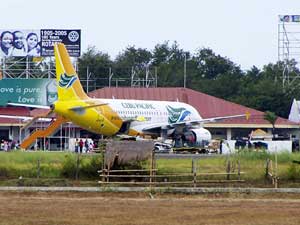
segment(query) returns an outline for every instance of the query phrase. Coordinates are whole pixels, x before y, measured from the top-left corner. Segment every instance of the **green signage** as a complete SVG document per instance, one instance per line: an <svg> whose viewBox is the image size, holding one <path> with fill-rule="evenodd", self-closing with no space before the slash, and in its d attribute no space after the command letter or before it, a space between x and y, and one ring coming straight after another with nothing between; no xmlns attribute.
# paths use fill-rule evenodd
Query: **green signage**
<svg viewBox="0 0 300 225"><path fill-rule="evenodd" d="M43 105L50 105L57 99L57 95L56 80L54 79L2 79L0 82L0 105L5 106L9 102L26 104Z"/></svg>

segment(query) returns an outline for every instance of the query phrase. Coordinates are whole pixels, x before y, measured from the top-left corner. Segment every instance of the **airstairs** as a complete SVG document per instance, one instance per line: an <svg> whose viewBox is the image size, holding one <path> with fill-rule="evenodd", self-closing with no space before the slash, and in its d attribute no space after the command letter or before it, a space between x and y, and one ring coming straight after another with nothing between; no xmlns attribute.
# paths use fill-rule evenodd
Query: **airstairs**
<svg viewBox="0 0 300 225"><path fill-rule="evenodd" d="M49 136L59 129L60 125L68 121L64 118L59 116L57 116L54 120L47 128L43 129L39 129L35 130L32 134L24 139L20 146L23 149L27 149L35 142L37 138L44 138ZM30 121L30 125L26 124L25 127L27 127L32 124Z"/></svg>

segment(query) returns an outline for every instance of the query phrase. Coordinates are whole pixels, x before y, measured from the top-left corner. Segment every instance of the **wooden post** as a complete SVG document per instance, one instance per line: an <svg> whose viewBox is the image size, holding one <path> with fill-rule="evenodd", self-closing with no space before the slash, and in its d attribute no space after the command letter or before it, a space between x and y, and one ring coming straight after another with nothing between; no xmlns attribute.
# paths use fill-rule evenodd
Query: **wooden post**
<svg viewBox="0 0 300 225"><path fill-rule="evenodd" d="M110 177L109 179L110 171L110 167L108 167L106 173L106 182L109 183Z"/></svg>
<svg viewBox="0 0 300 225"><path fill-rule="evenodd" d="M194 189L197 185L197 169L194 157L192 160L192 167L193 179L193 183Z"/></svg>
<svg viewBox="0 0 300 225"><path fill-rule="evenodd" d="M230 180L230 176L231 166L230 159L228 159L227 164L226 170L227 174L227 180Z"/></svg>
<svg viewBox="0 0 300 225"><path fill-rule="evenodd" d="M150 176L149 180L149 184L150 188L152 187L152 183L153 169L153 151L151 151L150 161L150 165L149 176Z"/></svg>
<svg viewBox="0 0 300 225"><path fill-rule="evenodd" d="M266 178L268 178L269 174L269 169L270 159L267 159L266 162L265 175Z"/></svg>
<svg viewBox="0 0 300 225"><path fill-rule="evenodd" d="M269 175L272 181L273 186L274 184L274 173L273 166L273 162L274 161L270 160L269 167Z"/></svg>
<svg viewBox="0 0 300 225"><path fill-rule="evenodd" d="M275 183L274 181L275 185L275 188L278 188L278 175L277 177L278 171L277 156L277 150L275 153L275 171L274 175Z"/></svg>
<svg viewBox="0 0 300 225"><path fill-rule="evenodd" d="M240 166L240 160L238 160L238 180L240 180L240 175L241 171Z"/></svg>
<svg viewBox="0 0 300 225"><path fill-rule="evenodd" d="M99 139L98 142L98 149L100 150L102 159L102 182L105 182L106 180L106 175L105 160L105 150L101 145L101 143Z"/></svg>
<svg viewBox="0 0 300 225"><path fill-rule="evenodd" d="M79 176L79 167L80 157L79 159L80 155L78 152L77 157L76 164L76 168L75 179L78 180Z"/></svg>
<svg viewBox="0 0 300 225"><path fill-rule="evenodd" d="M40 176L40 159L38 159L37 164L37 178L41 177Z"/></svg>
<svg viewBox="0 0 300 225"><path fill-rule="evenodd" d="M152 157L153 155L152 163L153 161L152 166L152 172L154 184L156 181L156 162L155 155L155 151L152 151Z"/></svg>

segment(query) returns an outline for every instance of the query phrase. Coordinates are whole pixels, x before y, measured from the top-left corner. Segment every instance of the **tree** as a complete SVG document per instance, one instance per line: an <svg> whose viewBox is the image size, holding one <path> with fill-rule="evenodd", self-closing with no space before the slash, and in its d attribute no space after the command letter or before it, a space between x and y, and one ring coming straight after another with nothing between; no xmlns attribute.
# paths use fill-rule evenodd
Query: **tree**
<svg viewBox="0 0 300 225"><path fill-rule="evenodd" d="M186 56L187 66L187 75L190 68L188 64L190 57L190 53L185 51L181 49L176 41L169 45L168 41L161 44L156 45L153 51L153 65L157 67L158 77L158 86L164 86L183 87L184 77L184 62Z"/></svg>
<svg viewBox="0 0 300 225"><path fill-rule="evenodd" d="M78 59L78 67L79 69L78 74L81 80L86 81L88 76L90 76L89 79L94 86L94 89L105 86L107 86L108 82L109 70L112 67L113 63L108 54L98 51L94 45L93 47L89 47L85 53ZM85 89L86 82L83 82L84 87Z"/></svg>
<svg viewBox="0 0 300 225"><path fill-rule="evenodd" d="M140 48L136 48L133 46L129 46L122 52L117 56L115 61L114 64L114 76L117 78L121 78L126 82L121 84L130 86L130 76L132 72L133 69L136 74L136 76L140 78L144 78L145 76L146 67L150 66L152 57L152 53L146 49ZM128 78L125 81L124 78Z"/></svg>
<svg viewBox="0 0 300 225"><path fill-rule="evenodd" d="M207 48L202 48L193 56L189 63L189 71L188 75L191 81L191 88L204 92L211 95L225 99L230 100L234 99L235 96L239 96L241 84L241 80L244 75L239 66L236 65L228 59L219 55L216 55L211 49Z"/></svg>
<svg viewBox="0 0 300 225"><path fill-rule="evenodd" d="M277 117L275 113L270 111L266 111L264 115L264 119L268 121L272 126L272 133L274 139L275 131L275 124L278 117Z"/></svg>

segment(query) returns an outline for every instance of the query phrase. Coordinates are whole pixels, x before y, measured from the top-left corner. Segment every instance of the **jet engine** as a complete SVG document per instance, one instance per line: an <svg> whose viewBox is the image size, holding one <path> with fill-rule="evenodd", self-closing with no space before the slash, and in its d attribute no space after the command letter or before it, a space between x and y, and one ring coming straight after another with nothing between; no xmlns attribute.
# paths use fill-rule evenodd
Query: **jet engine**
<svg viewBox="0 0 300 225"><path fill-rule="evenodd" d="M204 147L208 145L211 140L212 137L210 132L207 129L203 128L196 128L194 129L190 129L184 133L183 138L185 139L183 140L188 146L195 147Z"/></svg>

